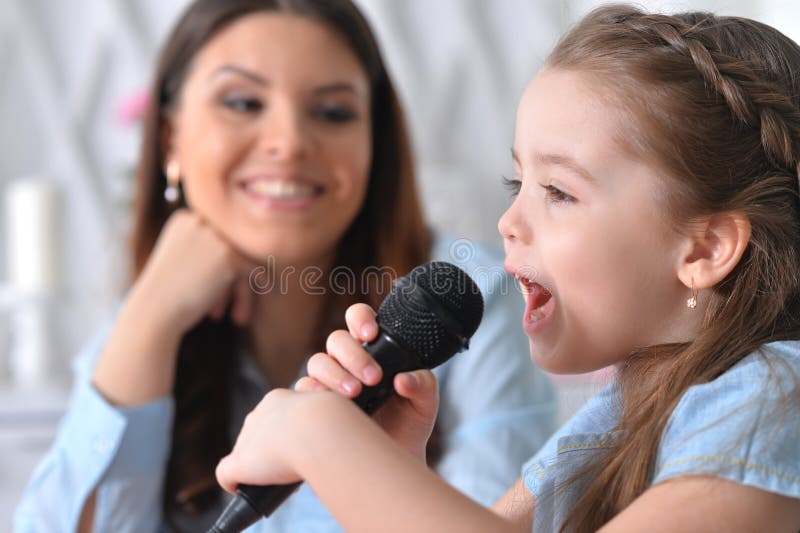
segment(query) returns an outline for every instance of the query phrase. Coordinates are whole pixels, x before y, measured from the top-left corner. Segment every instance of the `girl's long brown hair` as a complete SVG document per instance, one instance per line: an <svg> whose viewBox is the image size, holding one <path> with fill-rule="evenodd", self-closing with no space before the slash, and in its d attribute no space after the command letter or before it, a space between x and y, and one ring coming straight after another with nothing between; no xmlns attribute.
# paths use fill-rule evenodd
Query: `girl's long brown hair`
<svg viewBox="0 0 800 533"><path fill-rule="evenodd" d="M611 5L594 10L560 40L546 63L546 68L573 70L592 77L599 93L617 105L623 118L624 146L663 170L668 191L663 203L677 229L693 219L718 212L739 211L748 216L753 231L741 261L723 281L700 295L709 301L699 336L689 343L647 347L631 355L619 372L620 416L617 428L623 436L577 477L589 484L571 511L561 531L594 532L637 498L649 485L662 432L679 399L691 385L712 381L767 341L800 338L800 216L798 170L800 159L800 47L777 30L752 20L701 13L685 13L672 16L647 14L626 5Z"/></svg>
<svg viewBox="0 0 800 533"><path fill-rule="evenodd" d="M322 23L337 32L354 51L370 81L373 155L366 198L353 223L341 239L337 263L357 274L372 266L387 267L386 271L403 275L415 266L428 260L430 244L415 186L408 136L396 94L383 63L376 41L365 19L350 0L198 0L188 8L169 37L161 53L152 88L152 103L145 119L142 149L138 167L130 249L133 263L131 283L135 282L148 260L162 227L175 209L163 200L166 183L164 172L166 118L170 109L177 104L181 89L197 53L221 28L243 16L259 12L279 12L300 15ZM203 321L186 334L179 348L174 394L176 409L171 452L166 475L164 501L165 514L201 512L217 499L219 493L214 474L216 463L230 450L228 401L232 356L238 348L238 333L227 318L219 323ZM334 327L343 327L343 309L354 301L366 301L376 308L389 289L375 276L361 276L370 283L365 293L335 296L330 291L319 329L319 346L324 346L324 336Z"/></svg>

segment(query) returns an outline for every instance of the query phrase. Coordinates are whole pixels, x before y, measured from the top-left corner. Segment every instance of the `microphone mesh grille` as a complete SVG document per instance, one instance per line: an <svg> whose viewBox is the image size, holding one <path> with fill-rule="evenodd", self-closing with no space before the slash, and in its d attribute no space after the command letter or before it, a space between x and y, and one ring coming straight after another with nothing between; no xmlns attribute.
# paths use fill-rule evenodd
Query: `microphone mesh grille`
<svg viewBox="0 0 800 533"><path fill-rule="evenodd" d="M397 280L378 311L378 323L401 342L420 355L427 368L432 368L448 359L461 348L457 336L469 338L479 326L483 312L483 299L479 289L472 279L461 269L447 262L432 262L417 267L404 277ZM438 306L431 305L430 298L438 302Z"/></svg>

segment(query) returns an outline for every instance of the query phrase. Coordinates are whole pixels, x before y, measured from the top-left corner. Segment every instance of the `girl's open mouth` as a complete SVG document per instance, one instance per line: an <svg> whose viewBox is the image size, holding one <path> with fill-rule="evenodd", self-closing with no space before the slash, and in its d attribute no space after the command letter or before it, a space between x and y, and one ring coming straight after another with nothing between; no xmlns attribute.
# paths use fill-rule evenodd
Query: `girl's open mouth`
<svg viewBox="0 0 800 533"><path fill-rule="evenodd" d="M530 334L540 331L546 324L548 320L552 315L555 307L555 300L549 290L532 280L520 277L519 281L526 296L526 303L525 314L523 318L523 327L528 334Z"/></svg>

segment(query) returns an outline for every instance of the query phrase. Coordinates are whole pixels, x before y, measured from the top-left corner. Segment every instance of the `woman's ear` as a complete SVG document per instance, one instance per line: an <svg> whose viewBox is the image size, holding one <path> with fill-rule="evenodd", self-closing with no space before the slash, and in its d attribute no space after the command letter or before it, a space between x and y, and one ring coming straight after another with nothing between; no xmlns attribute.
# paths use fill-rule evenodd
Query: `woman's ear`
<svg viewBox="0 0 800 533"><path fill-rule="evenodd" d="M697 290L711 287L723 280L740 261L751 235L751 225L747 216L739 210L711 215L693 224L687 238L685 250L679 259L678 275L682 283L688 287L694 286Z"/></svg>
<svg viewBox="0 0 800 533"><path fill-rule="evenodd" d="M174 122L170 113L162 119L162 124L160 130L160 135L159 140L161 152L163 155L163 165L166 166L171 159L175 157L176 131L175 127L173 126Z"/></svg>

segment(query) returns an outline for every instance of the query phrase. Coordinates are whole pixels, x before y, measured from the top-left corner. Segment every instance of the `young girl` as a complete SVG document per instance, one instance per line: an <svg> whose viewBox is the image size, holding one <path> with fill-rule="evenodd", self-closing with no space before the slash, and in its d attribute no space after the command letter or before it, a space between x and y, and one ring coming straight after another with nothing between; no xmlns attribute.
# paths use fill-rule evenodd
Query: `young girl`
<svg viewBox="0 0 800 533"><path fill-rule="evenodd" d="M380 414L389 436L351 404L333 393L273 391L250 415L232 453L217 468L218 481L230 492L240 483L281 484L304 478L348 532L537 531L799 531L800 523L800 225L798 166L800 159L800 47L774 29L751 20L705 14L649 15L623 5L596 9L562 39L523 95L519 106L513 156L516 167L515 200L498 224L506 245L506 266L526 290L523 323L534 363L550 372L584 372L615 364L617 380L582 408L523 468L519 481L488 511L440 482L424 465L424 438L436 413L436 385L431 373L421 371L396 377L398 392L406 399ZM371 361L359 344L365 326L374 327L370 308L354 305L347 316L351 337L338 332L297 390L332 389Z"/></svg>

